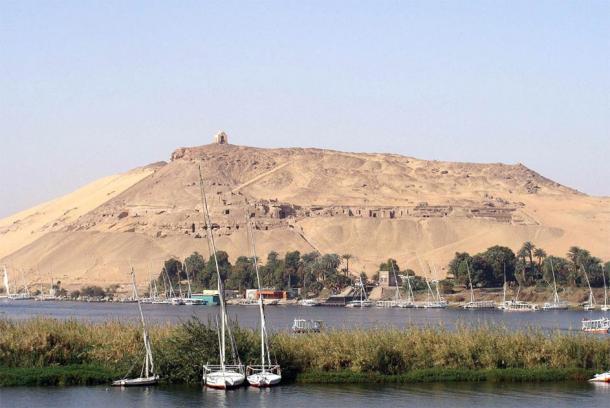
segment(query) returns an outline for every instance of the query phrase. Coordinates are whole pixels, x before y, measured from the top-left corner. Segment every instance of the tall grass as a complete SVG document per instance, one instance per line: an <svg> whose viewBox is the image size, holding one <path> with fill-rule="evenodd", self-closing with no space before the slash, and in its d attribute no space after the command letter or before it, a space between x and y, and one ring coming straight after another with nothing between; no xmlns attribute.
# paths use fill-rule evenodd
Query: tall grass
<svg viewBox="0 0 610 408"><path fill-rule="evenodd" d="M550 332L533 329L517 331L495 326L459 327L455 330L432 327L399 329L391 328L380 329L332 330L317 334L296 335L280 332L271 337L271 354L281 364L286 380L321 381L358 382L365 378L381 381L490 380L509 379L580 378L595 370L606 370L610 365L610 343L606 338L578 333ZM27 369L35 369L48 374L48 368L83 366L87 368L84 382L97 378L107 378L109 373L138 373L144 356L139 326L131 323L109 322L99 324L38 318L24 321L0 320L0 373L18 373L20 369L30 377L36 372ZM150 331L157 370L165 381L176 383L197 383L201 381L202 364L218 362L217 335L213 324L192 320L181 325L152 325ZM259 337L253 330L233 327L243 363L258 363ZM99 368L100 374L93 377L90 366Z"/></svg>

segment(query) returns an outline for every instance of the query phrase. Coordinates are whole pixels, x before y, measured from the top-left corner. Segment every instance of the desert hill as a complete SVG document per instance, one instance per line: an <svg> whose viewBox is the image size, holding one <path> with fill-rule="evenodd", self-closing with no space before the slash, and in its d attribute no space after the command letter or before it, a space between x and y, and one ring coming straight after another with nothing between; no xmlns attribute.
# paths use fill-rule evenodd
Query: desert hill
<svg viewBox="0 0 610 408"><path fill-rule="evenodd" d="M133 263L142 282L151 272L158 273L161 263L170 256L184 257L195 251L208 255L200 203L199 165L204 178L219 248L227 251L232 258L249 252L243 226L246 216L256 216L258 254L264 257L271 249L281 253L290 250L351 253L353 268L373 273L380 262L388 257L395 257L402 266L420 269L418 258L435 267L437 277L445 273L443 269L456 251L479 251L497 243L515 248L528 239L551 253L563 255L571 245L583 246L604 259L610 258L610 199L587 196L544 177L522 165L455 163L423 160L392 154L367 154L303 148L267 149L215 143L203 146L175 149L169 162L158 163L94 182L66 196L0 220L0 264L7 264L14 278L31 284L61 280L66 285L105 284L127 282L129 261Z"/></svg>

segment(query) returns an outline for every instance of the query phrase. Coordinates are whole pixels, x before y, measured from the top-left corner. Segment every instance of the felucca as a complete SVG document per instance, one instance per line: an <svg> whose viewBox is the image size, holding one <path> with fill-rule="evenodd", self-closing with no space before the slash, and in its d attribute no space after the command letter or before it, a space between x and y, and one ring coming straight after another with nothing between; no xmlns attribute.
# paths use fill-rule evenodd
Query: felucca
<svg viewBox="0 0 610 408"><path fill-rule="evenodd" d="M589 292L589 296L587 302L584 306L584 310L588 311L595 310L597 307L595 299L586 270L585 270L584 266L581 265L581 269L585 277L587 285L588 285Z"/></svg>
<svg viewBox="0 0 610 408"><path fill-rule="evenodd" d="M138 295L136 285L134 270L132 266L131 271L132 282L134 294L137 302L141 320L145 353L145 359L139 378L125 378L117 380L112 383L113 386L148 386L158 384L159 376L155 373L152 353L152 349L145 321L139 296Z"/></svg>
<svg viewBox="0 0 610 408"><path fill-rule="evenodd" d="M568 303L565 301L561 301L558 294L556 282L556 278L554 273L554 269L552 259L550 259L550 263L552 272L553 282L553 301L545 303L542 308L544 310L564 310L568 309Z"/></svg>
<svg viewBox="0 0 610 408"><path fill-rule="evenodd" d="M475 309L492 309L496 307L493 301L475 301L473 286L468 262L466 262L468 276L470 289L470 301L463 306L464 309L474 310Z"/></svg>
<svg viewBox="0 0 610 408"><path fill-rule="evenodd" d="M207 233L209 251L212 255L214 260L217 278L217 285L220 307L220 327L218 328L219 346L219 364L215 365L205 364L203 367L203 384L211 388L222 389L228 389L240 387L245 381L244 367L240 360L236 350L235 343L229 326L227 320L226 306L223 281L220 273L212 227L203 182L201 167L199 167L200 188L204 219ZM229 341L232 353L233 360L233 364L226 364L226 346L227 336Z"/></svg>
<svg viewBox="0 0 610 408"><path fill-rule="evenodd" d="M269 387L278 384L281 380L281 370L279 364L272 364L269 351L265 317L263 296L259 293L258 300L260 316L261 352L261 365L248 365L246 369L247 379L248 383L255 387ZM257 260L254 236L250 221L246 217L247 230L250 240L252 251L252 258L257 280L257 286L259 291L262 289L260 275Z"/></svg>
<svg viewBox="0 0 610 408"><path fill-rule="evenodd" d="M527 312L534 311L538 310L538 306L535 304L522 301L518 300L520 289L521 288L520 283L515 298L509 301L506 300L506 291L507 287L506 274L506 269L504 264L504 272L503 299L502 303L498 307L498 308L505 311L514 312Z"/></svg>
<svg viewBox="0 0 610 408"><path fill-rule="evenodd" d="M366 293L365 287L361 275L358 281L357 292L360 298L359 299L355 299L347 303L344 307L353 308L357 308L357 307L361 308L370 307L373 305L372 301L368 300Z"/></svg>

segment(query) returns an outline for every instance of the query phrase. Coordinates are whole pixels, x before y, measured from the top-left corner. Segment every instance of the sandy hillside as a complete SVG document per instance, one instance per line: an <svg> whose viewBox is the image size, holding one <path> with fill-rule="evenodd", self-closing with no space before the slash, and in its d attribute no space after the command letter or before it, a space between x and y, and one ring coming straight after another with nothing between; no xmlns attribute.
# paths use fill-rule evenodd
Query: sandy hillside
<svg viewBox="0 0 610 408"><path fill-rule="evenodd" d="M198 175L201 167L220 249L226 250L232 258L249 252L243 227L247 215L256 219L259 255L264 257L271 249L281 253L290 250L351 253L353 269L373 273L380 261L388 257L398 258L400 264L419 270L421 263L429 263L440 278L445 272L443 268L456 251L479 251L498 243L517 249L524 240L531 240L551 253L563 255L571 245L583 246L605 260L610 258L610 199L588 196L554 182L521 165L452 163L422 160L398 155L349 153L316 149L263 149L232 145L212 144L193 148L180 148L172 153L170 161L100 180L68 195L0 221L0 263L6 263L16 280L32 283L61 279L67 285L103 284L127 282L127 267L132 261L142 281L159 270L162 261L170 256L184 257L196 250L208 254L202 219Z"/></svg>

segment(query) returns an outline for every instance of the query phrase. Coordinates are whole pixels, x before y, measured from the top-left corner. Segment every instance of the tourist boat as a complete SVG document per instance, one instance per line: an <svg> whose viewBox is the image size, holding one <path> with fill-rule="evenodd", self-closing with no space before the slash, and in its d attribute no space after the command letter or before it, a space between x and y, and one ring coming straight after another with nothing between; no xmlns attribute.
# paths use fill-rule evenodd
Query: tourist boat
<svg viewBox="0 0 610 408"><path fill-rule="evenodd" d="M319 333L322 329L323 325L323 321L318 320L294 319L292 327L292 331L295 333Z"/></svg>
<svg viewBox="0 0 610 408"><path fill-rule="evenodd" d="M495 308L495 303L492 301L475 301L473 286L470 271L468 262L466 262L467 269L470 289L470 301L463 306L464 309L472 310L481 309L491 309Z"/></svg>
<svg viewBox="0 0 610 408"><path fill-rule="evenodd" d="M184 305L186 304L184 298L180 297L173 297L175 298L171 298L169 303L172 305L176 306L177 305Z"/></svg>
<svg viewBox="0 0 610 408"><path fill-rule="evenodd" d="M207 301L200 299L199 299L188 298L184 299L184 304L188 306L201 305L207 305Z"/></svg>
<svg viewBox="0 0 610 408"><path fill-rule="evenodd" d="M281 367L277 364L272 364L269 351L265 314L264 311L264 300L262 295L259 295L258 301L260 316L261 355L261 365L248 365L246 369L247 382L252 386L261 388L264 387L270 387L279 384L282 378L281 373ZM256 274L257 284L259 291L262 289L260 274L258 267L254 235L251 226L250 221L246 218L247 232L250 238L252 253L252 260Z"/></svg>
<svg viewBox="0 0 610 408"><path fill-rule="evenodd" d="M610 372L606 372L599 374L595 374L594 377L588 380L590 382L595 382L610 383Z"/></svg>
<svg viewBox="0 0 610 408"><path fill-rule="evenodd" d="M243 306L258 306L259 303L260 302L254 299L241 299L238 303L238 305Z"/></svg>
<svg viewBox="0 0 610 408"><path fill-rule="evenodd" d="M111 382L113 386L120 386L124 387L129 386L148 386L158 384L159 376L155 373L152 353L152 349L149 336L147 330L142 308L137 292L134 270L132 266L131 273L133 288L136 298L141 319L145 354L145 358L140 377L136 378L125 378Z"/></svg>
<svg viewBox="0 0 610 408"><path fill-rule="evenodd" d="M203 374L202 379L205 386L218 389L228 389L240 387L245 381L244 367L239 358L236 348L235 342L227 322L228 319L226 310L224 286L220 272L213 232L203 183L203 179L200 165L199 167L200 189L203 209L204 221L206 227L208 242L208 250L213 256L216 271L220 308L220 326L218 329L219 351L219 364L213 365L206 363L203 367ZM226 364L226 348L227 336L228 338L230 347L232 348L233 364Z"/></svg>
<svg viewBox="0 0 610 408"><path fill-rule="evenodd" d="M304 299L299 302L299 305L304 306L311 307L320 306L321 304L321 302L317 299Z"/></svg>
<svg viewBox="0 0 610 408"><path fill-rule="evenodd" d="M367 299L365 287L361 277L359 277L358 284L358 294L361 299L355 299L347 303L344 307L353 308L362 308L369 307L373 306L373 302Z"/></svg>
<svg viewBox="0 0 610 408"><path fill-rule="evenodd" d="M582 319L582 331L592 333L608 333L610 326L610 319L606 318L602 318L598 319Z"/></svg>
<svg viewBox="0 0 610 408"><path fill-rule="evenodd" d="M514 299L512 300L503 302L499 309L511 312L527 312L534 311L538 310L538 305L531 303L518 300Z"/></svg>
<svg viewBox="0 0 610 408"><path fill-rule="evenodd" d="M552 259L550 259L551 268L552 272L553 280L553 298L552 302L547 302L543 304L542 310L564 310L568 309L568 303L565 301L561 301L558 294Z"/></svg>

